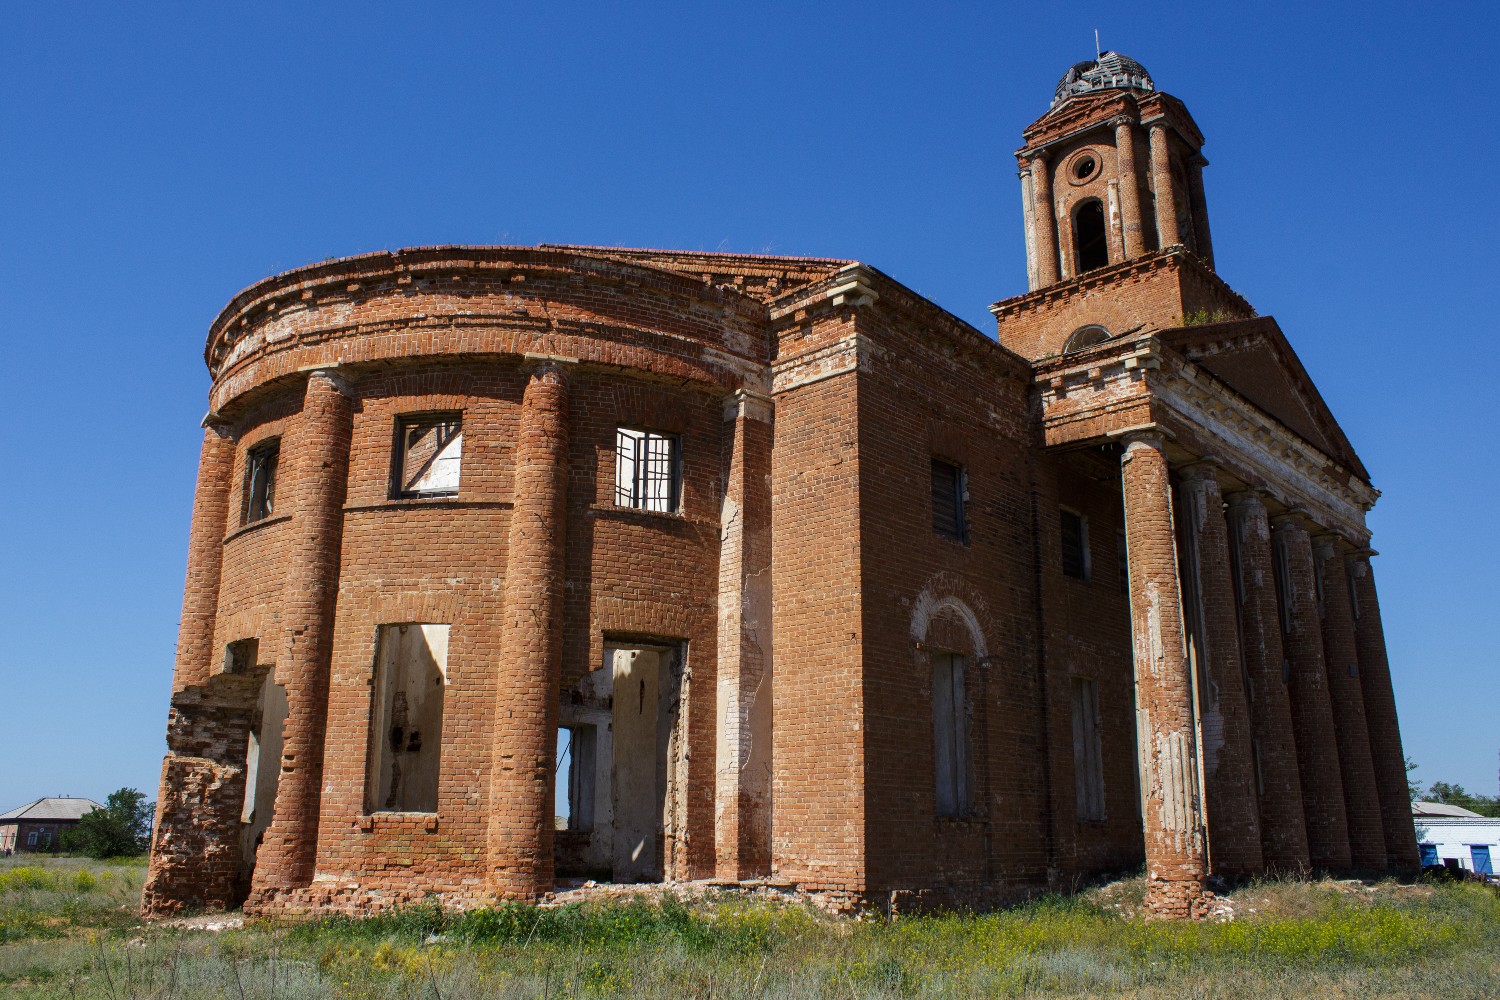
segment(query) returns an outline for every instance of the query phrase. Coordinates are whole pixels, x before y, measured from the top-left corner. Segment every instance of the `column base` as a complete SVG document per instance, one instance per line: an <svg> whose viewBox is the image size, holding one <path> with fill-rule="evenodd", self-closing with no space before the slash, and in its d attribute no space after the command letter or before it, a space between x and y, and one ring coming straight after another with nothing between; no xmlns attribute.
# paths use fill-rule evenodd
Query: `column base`
<svg viewBox="0 0 1500 1000"><path fill-rule="evenodd" d="M1208 917L1216 901L1214 893L1206 889L1201 880L1193 879L1169 880L1152 878L1148 882L1145 900L1146 919L1184 919L1199 920Z"/></svg>

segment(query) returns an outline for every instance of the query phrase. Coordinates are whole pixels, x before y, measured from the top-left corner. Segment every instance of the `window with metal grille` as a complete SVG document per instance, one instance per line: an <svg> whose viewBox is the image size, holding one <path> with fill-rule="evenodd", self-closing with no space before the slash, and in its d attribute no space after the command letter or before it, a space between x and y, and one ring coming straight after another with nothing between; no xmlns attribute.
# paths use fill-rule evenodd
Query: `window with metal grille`
<svg viewBox="0 0 1500 1000"><path fill-rule="evenodd" d="M393 482L393 497L455 496L459 490L462 444L462 414L438 413L402 417L398 419Z"/></svg>
<svg viewBox="0 0 1500 1000"><path fill-rule="evenodd" d="M931 490L933 530L938 534L963 542L967 542L967 530L965 504L967 499L967 484L965 470L959 465L934 457L931 462Z"/></svg>
<svg viewBox="0 0 1500 1000"><path fill-rule="evenodd" d="M258 444L247 453L246 472L242 518L243 523L249 523L270 517L274 510L274 497L279 451L279 439Z"/></svg>
<svg viewBox="0 0 1500 1000"><path fill-rule="evenodd" d="M968 707L965 690L965 660L963 656L951 653L931 653L935 755L936 803L937 815L951 817L966 816L972 812L972 775L969 742Z"/></svg>
<svg viewBox="0 0 1500 1000"><path fill-rule="evenodd" d="M620 426L617 430L616 449L617 469L615 502L618 506L657 512L676 513L680 507L680 462L677 436Z"/></svg>
<svg viewBox="0 0 1500 1000"><path fill-rule="evenodd" d="M1087 517L1063 508L1060 512L1061 535L1062 567L1064 575L1082 580L1090 579L1090 562Z"/></svg>
<svg viewBox="0 0 1500 1000"><path fill-rule="evenodd" d="M1105 807L1098 688L1096 680L1085 678L1074 678L1072 682L1072 713L1075 768L1076 812L1078 822L1099 822L1105 820Z"/></svg>

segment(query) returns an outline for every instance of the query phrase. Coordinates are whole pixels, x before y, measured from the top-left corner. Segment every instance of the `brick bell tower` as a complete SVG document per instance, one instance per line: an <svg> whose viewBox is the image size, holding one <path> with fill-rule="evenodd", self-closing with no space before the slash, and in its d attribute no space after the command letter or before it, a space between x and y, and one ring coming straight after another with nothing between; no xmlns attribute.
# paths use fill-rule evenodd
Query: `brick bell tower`
<svg viewBox="0 0 1500 1000"><path fill-rule="evenodd" d="M1022 132L1027 146L1017 152L1025 212L1029 289L1034 290L1161 249L1182 245L1212 267L1212 253L1203 183L1203 137L1183 103L1157 90L1145 67L1120 53L1104 52L1097 59L1074 64L1059 82L1049 111Z"/></svg>
<svg viewBox="0 0 1500 1000"><path fill-rule="evenodd" d="M1066 353L1128 333L1152 332L1181 325L1185 316L1202 313L1224 318L1246 318L1255 314L1249 305L1216 277L1203 178L1203 136L1182 101L1159 91L1144 65L1114 51L1073 65L1057 84L1049 110L1022 131L1025 145L1017 151L1027 254L1028 293L994 304L1002 344L1033 360ZM1150 290L1121 296L1112 293L1144 282Z"/></svg>

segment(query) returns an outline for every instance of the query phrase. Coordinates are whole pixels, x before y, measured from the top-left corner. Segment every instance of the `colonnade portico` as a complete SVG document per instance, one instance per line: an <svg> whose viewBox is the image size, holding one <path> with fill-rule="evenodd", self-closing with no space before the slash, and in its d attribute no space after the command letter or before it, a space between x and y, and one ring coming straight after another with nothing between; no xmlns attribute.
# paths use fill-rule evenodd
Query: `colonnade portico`
<svg viewBox="0 0 1500 1000"><path fill-rule="evenodd" d="M1207 873L1242 875L1268 870L1410 869L1415 863L1405 845L1414 842L1403 783L1397 788L1391 763L1399 738L1377 616L1363 613L1360 596L1373 590L1365 550L1294 509L1267 512L1268 494L1175 444L1171 429L1153 423L1111 433L1120 445L1135 672L1142 803L1150 908L1161 915L1196 915L1207 901L1201 882ZM1379 782L1377 761L1391 774Z"/></svg>

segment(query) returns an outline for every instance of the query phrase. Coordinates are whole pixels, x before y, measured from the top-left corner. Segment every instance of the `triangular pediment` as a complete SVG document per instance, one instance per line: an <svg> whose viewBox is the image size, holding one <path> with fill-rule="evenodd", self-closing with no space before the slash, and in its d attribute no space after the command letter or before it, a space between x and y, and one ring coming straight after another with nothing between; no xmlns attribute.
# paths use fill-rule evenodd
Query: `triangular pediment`
<svg viewBox="0 0 1500 1000"><path fill-rule="evenodd" d="M1167 330L1158 335L1160 341L1355 474L1360 480L1369 483L1369 475L1275 320L1268 316Z"/></svg>

